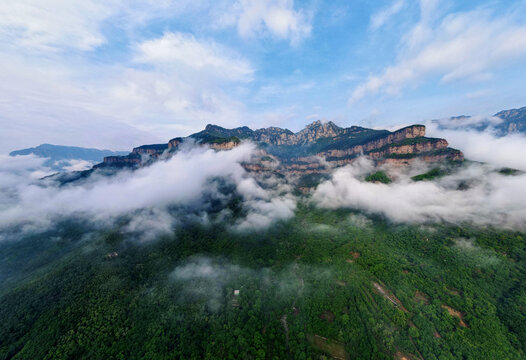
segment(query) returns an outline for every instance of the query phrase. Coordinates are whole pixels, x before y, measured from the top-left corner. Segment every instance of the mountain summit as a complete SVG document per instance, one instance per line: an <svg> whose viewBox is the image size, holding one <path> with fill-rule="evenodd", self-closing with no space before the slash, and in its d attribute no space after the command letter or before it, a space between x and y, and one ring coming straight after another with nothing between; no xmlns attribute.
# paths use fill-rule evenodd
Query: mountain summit
<svg viewBox="0 0 526 360"><path fill-rule="evenodd" d="M462 152L448 147L448 142L444 139L425 137L425 125L413 125L394 131L369 129L357 126L342 128L331 122L322 123L319 119L296 133L289 130L276 127L262 128L255 131L245 126L232 129L228 129L212 124L207 125L204 130L184 138L180 137L171 139L167 144L144 145L133 149L131 153L125 156L108 156L96 168L140 167L148 164L162 157L170 157L185 141L192 140L217 150L228 150L237 146L243 141L252 141L258 145L259 159L242 165L249 171L260 172L272 171L283 175L292 174L300 175L328 173L334 168L349 164L362 155L368 156L379 165L387 163L402 165L407 164L417 159L427 162L437 162L446 160L460 161L464 159Z"/></svg>

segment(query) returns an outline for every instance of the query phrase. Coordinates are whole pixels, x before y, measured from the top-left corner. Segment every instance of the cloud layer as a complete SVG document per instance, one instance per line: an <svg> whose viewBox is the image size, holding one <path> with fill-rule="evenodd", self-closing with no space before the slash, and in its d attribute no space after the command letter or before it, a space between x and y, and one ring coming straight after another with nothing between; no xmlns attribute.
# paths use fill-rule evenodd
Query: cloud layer
<svg viewBox="0 0 526 360"><path fill-rule="evenodd" d="M486 162L496 167L509 167L526 171L526 158L525 154L526 144L526 137L521 134L514 134L501 137L495 135L490 128L483 132L472 130L450 129L440 129L436 123L429 122L426 126L428 135L447 139L450 146L462 150L467 159L475 161Z"/></svg>
<svg viewBox="0 0 526 360"><path fill-rule="evenodd" d="M460 79L477 80L488 79L495 68L500 68L514 61L524 61L526 57L526 25L523 18L511 11L503 15L496 15L484 8L466 12L452 13L439 20L435 14L440 13L437 1L421 0L421 19L403 38L396 63L387 67L377 75L372 75L354 89L349 100L351 104L369 95L384 94L396 95L407 86L417 85L436 76L442 84ZM382 25L382 17L380 17L374 24ZM398 9L395 2L393 9ZM392 9L387 9L387 14Z"/></svg>
<svg viewBox="0 0 526 360"><path fill-rule="evenodd" d="M137 45L137 54L136 61L143 63L156 65L162 67L170 67L177 68L181 66L202 72L210 72L212 76L217 77L224 78L228 80L248 80L254 71L250 63L239 55L233 54L231 50L221 46L212 41L199 41L192 35L181 33L173 33L169 32L164 34L162 37L145 41Z"/></svg>
<svg viewBox="0 0 526 360"><path fill-rule="evenodd" d="M310 18L290 0L259 1L157 1L87 0L78 5L62 0L47 1L22 0L12 4L0 3L0 96L4 97L0 104L0 121L5 131L0 134L0 153L47 142L71 145L122 149L147 143L165 141L177 135L186 135L198 131L211 121L226 126L238 126L250 116L245 103L256 69L253 62L241 51L233 49L236 43L216 34L233 31L240 39L268 38L280 42L296 43L310 34Z"/></svg>
<svg viewBox="0 0 526 360"><path fill-rule="evenodd" d="M321 207L333 209L343 207L358 209L371 213L382 214L396 222L418 223L444 221L457 224L466 222L481 225L490 225L524 229L526 222L526 174L514 176L504 176L493 170L490 166L480 165L471 165L462 168L457 172L434 181L413 182L409 177L410 173L397 172L396 179L392 184L370 183L364 181L365 176L374 170L371 162L363 158L354 164L336 170L331 179L319 185L313 195L313 201Z"/></svg>
<svg viewBox="0 0 526 360"><path fill-rule="evenodd" d="M0 185L0 195L3 201L0 210L0 229L11 229L22 226L31 229L44 229L55 221L73 216L109 223L120 216L131 216L132 220L128 227L128 231L151 227L168 229L173 221L168 215L173 207L190 207L199 213L199 209L206 210L204 204L211 198L224 198L230 196L221 192L214 180L219 178L234 185L235 191L245 200L242 204L246 217L239 219L235 227L243 230L266 227L274 221L293 216L296 203L292 197L275 193L258 185L253 178L248 177L240 162L250 160L254 148L248 143L229 151L217 152L205 147L189 145L168 160L157 162L150 166L139 169L133 172L123 171L109 177L95 174L86 181L60 187L40 181L30 180L27 174L33 174L33 180L39 164L34 158L20 157L4 159L0 165L0 171L10 176L3 176Z"/></svg>

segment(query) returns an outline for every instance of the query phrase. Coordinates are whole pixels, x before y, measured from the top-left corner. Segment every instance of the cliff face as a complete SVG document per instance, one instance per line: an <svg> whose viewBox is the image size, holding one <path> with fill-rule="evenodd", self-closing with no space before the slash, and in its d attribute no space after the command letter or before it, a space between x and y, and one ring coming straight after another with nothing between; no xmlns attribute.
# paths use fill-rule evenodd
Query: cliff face
<svg viewBox="0 0 526 360"><path fill-rule="evenodd" d="M239 146L241 142L239 141L228 141L224 142L218 143L213 143L207 144L213 149L219 151L231 150L232 149L235 147Z"/></svg>
<svg viewBox="0 0 526 360"><path fill-rule="evenodd" d="M182 143L184 139L180 137L176 137L178 138L171 139L168 143L168 149L170 150L174 150Z"/></svg>
<svg viewBox="0 0 526 360"><path fill-rule="evenodd" d="M263 129L259 129L254 132L253 139L255 141L261 142L273 145L300 145L314 142L321 138L332 138L336 137L345 131L331 122L322 124L319 120L308 125L302 130L295 134L291 130L274 127Z"/></svg>
<svg viewBox="0 0 526 360"><path fill-rule="evenodd" d="M151 156L156 158L160 156L163 152L169 148L169 144L154 144L150 145L145 145L138 147L137 147L132 150L132 154L142 155L146 155Z"/></svg>
<svg viewBox="0 0 526 360"><path fill-rule="evenodd" d="M503 135L522 132L522 133L526 132L526 107L518 109L514 109L502 111L493 116L502 120L502 123L496 126L496 128L501 131L499 132Z"/></svg>
<svg viewBox="0 0 526 360"><path fill-rule="evenodd" d="M264 129L259 129L254 132L252 139L257 142L261 142L274 145L293 145L296 141L295 134L291 131L287 129L283 129L275 127L271 127Z"/></svg>
<svg viewBox="0 0 526 360"><path fill-rule="evenodd" d="M333 168L349 164L362 155L368 156L378 164L390 163L400 165L407 164L417 159L429 162L449 160L462 161L464 156L460 151L449 148L446 140L425 137L425 125L412 125L393 132L369 129L356 126L348 128L341 128L331 122L323 123L316 121L295 134L290 130L273 127L253 131L246 127L226 129L213 125L208 125L204 130L188 137L197 143L219 151L228 151L241 144L242 139L253 141L259 145L259 152L252 162L243 164L248 171L259 172L273 171L283 174L295 174L299 175L328 173ZM135 167L145 165L160 158L172 156L186 139L178 137L171 140L166 144L145 145L133 149L129 155L121 157L106 157L102 166L130 166Z"/></svg>
<svg viewBox="0 0 526 360"><path fill-rule="evenodd" d="M105 157L103 162L94 166L94 168L113 167L118 168L125 167L130 168L134 168L140 166L141 162L141 156L134 154L130 154L126 156L111 156Z"/></svg>
<svg viewBox="0 0 526 360"><path fill-rule="evenodd" d="M425 126L419 125L413 125L391 133L371 133L362 128L346 129L322 131L315 130L303 135L303 139L312 139L306 142L314 142L321 138L336 138L335 142L325 145L325 149L321 151L314 151L311 156L281 157L279 166L275 170L281 173L295 174L300 175L309 174L326 173L331 171L331 169L349 164L361 155L366 155L379 164L389 163L398 165L407 164L417 159L428 162L437 162L446 160L457 161L463 161L463 155L460 151L448 148L448 144L445 139L425 138ZM249 170L261 172L265 170L264 166L258 166L252 164L244 166ZM350 134L354 136L346 142L338 141L342 137ZM359 133L365 136L364 141L360 141ZM348 143L359 143L355 145L344 146Z"/></svg>

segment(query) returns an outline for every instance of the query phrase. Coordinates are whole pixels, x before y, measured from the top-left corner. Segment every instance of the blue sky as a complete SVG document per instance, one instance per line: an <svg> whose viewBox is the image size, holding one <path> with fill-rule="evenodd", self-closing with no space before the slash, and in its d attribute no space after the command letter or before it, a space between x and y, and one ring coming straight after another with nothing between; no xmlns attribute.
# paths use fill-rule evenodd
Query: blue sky
<svg viewBox="0 0 526 360"><path fill-rule="evenodd" d="M389 127L459 114L490 115L503 109L525 106L524 84L526 77L526 1L386 0L382 1L206 0L127 0L18 0L0 4L0 151L46 143L125 149L138 144L161 141L198 131L208 123L231 127L245 125L255 128L270 126L288 127L295 132L316 119L331 120L342 126Z"/></svg>

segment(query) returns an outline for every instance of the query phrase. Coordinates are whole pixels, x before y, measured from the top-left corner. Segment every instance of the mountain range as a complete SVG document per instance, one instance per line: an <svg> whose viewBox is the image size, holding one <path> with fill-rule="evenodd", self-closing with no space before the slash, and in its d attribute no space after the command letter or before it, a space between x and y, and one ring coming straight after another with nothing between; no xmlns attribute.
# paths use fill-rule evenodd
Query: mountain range
<svg viewBox="0 0 526 360"><path fill-rule="evenodd" d="M491 117L478 118L464 115L437 120L432 121L437 124L440 129L468 130L483 131L490 130L496 135L501 137L512 134L521 133L526 133L526 106L518 109L503 110L495 114Z"/></svg>
<svg viewBox="0 0 526 360"><path fill-rule="evenodd" d="M258 154L257 159L243 165L248 171L261 172L270 171L284 175L289 174L303 175L317 173L328 173L331 169L348 164L361 155L366 155L377 163L406 164L418 159L428 162L436 162L445 160L462 161L464 157L461 151L449 147L445 139L425 137L425 125L414 125L402 128L396 131L378 130L354 126L343 129L332 122L323 123L317 120L295 134L291 130L275 127L253 130L245 126L232 129L228 129L215 125L207 125L204 130L184 138L180 137L171 139L168 143L138 146L125 156L106 156L103 162L94 168L114 168L127 167L134 168L146 165L158 159L169 157L178 150L184 142L193 141L199 144L208 146L216 150L229 150L248 140L257 144Z"/></svg>
<svg viewBox="0 0 526 360"><path fill-rule="evenodd" d="M183 143L190 142L208 146L216 150L229 150L239 145L244 141L251 141L257 145L257 156L250 162L242 164L245 169L252 172L271 172L284 175L328 174L332 169L351 163L361 155L366 155L378 165L387 163L401 165L410 163L417 159L427 162L454 161L461 161L465 158L461 151L449 147L446 139L426 137L426 129L424 125L415 124L394 131L371 129L358 126L340 127L331 121L324 123L319 120L308 125L300 131L295 133L290 130L277 127L270 127L253 130L246 126L229 129L217 125L209 124L201 131L186 137L176 137L163 144L153 144L138 146L128 153L122 152L45 144L36 147L10 152L11 156L32 154L50 159L45 164L58 171L68 170L68 160L84 160L95 166L82 176L94 171L103 169L110 172L120 168L136 168L147 165L161 158L168 158L178 151ZM485 131L490 130L498 136L526 132L526 107L501 111L491 117L478 118L465 115L432 121L441 129Z"/></svg>
<svg viewBox="0 0 526 360"><path fill-rule="evenodd" d="M47 159L44 165L49 167L56 171L62 171L68 168L72 160L79 161L85 161L93 165L102 161L106 156L122 156L127 154L127 152L106 150L102 150L91 148L84 148L80 147L46 144L42 144L35 147L12 151L9 155L14 156L34 155L34 156Z"/></svg>

